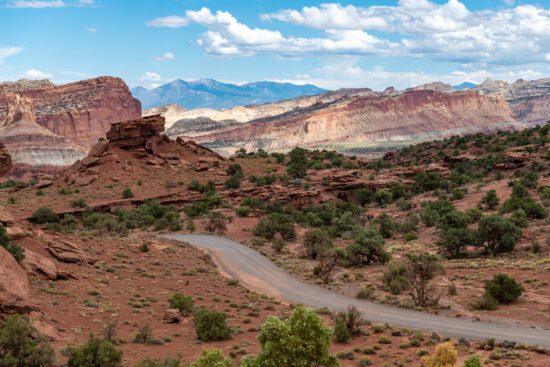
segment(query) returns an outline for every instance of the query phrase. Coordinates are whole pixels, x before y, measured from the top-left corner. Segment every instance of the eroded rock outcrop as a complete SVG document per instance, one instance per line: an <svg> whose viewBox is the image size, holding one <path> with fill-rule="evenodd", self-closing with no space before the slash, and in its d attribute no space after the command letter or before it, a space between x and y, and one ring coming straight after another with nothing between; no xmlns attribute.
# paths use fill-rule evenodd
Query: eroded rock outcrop
<svg viewBox="0 0 550 367"><path fill-rule="evenodd" d="M4 114L0 116L0 140L11 157L13 168L10 174L17 176L28 174L33 174L54 173L70 165L75 161L85 156L85 149L37 124L34 112L32 99L11 93L0 94L0 105L4 106Z"/></svg>
<svg viewBox="0 0 550 367"><path fill-rule="evenodd" d="M12 161L11 156L7 150L4 144L0 142L0 177L7 175L11 170L13 165L12 166Z"/></svg>
<svg viewBox="0 0 550 367"><path fill-rule="evenodd" d="M141 117L141 105L139 101L133 98L126 84L120 78L106 77L100 77L87 80L56 86L48 82L32 83L28 81L0 84L0 95L11 92L15 92L33 101L36 121L39 125L46 128L55 134L66 138L76 144L88 148L97 142L99 138L104 137L112 122L134 119ZM4 119L7 114L6 102L0 99L0 119Z"/></svg>
<svg viewBox="0 0 550 367"><path fill-rule="evenodd" d="M29 285L26 271L20 266L9 252L0 246L0 313L25 313L31 310L28 305L29 295Z"/></svg>

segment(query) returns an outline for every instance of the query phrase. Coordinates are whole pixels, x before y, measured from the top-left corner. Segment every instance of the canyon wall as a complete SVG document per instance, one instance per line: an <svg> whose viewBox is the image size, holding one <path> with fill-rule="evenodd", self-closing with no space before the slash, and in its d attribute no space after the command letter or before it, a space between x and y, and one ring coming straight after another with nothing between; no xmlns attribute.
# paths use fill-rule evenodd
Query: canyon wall
<svg viewBox="0 0 550 367"><path fill-rule="evenodd" d="M412 90L402 93L381 92L375 96L369 95L345 97L324 103L318 103L302 108L296 108L280 115L254 120L250 122L213 131L195 132L186 136L215 149L225 154L229 154L239 147L250 149L283 150L290 147L297 146L316 148L333 148L345 152L362 153L378 149L385 150L416 142L447 137L452 135L504 129L518 129L526 126L517 122L502 95L485 96L473 91L465 92L446 93L429 90Z"/></svg>
<svg viewBox="0 0 550 367"><path fill-rule="evenodd" d="M87 148L91 146L108 131L112 122L135 119L141 117L141 104L137 99L133 98L126 84L120 78L106 77L97 78L56 86L46 82L37 82L23 81L0 84L0 97L3 93L14 92L33 101L36 122L55 134L66 138L76 144ZM0 120L6 117L7 111L7 105L0 100Z"/></svg>

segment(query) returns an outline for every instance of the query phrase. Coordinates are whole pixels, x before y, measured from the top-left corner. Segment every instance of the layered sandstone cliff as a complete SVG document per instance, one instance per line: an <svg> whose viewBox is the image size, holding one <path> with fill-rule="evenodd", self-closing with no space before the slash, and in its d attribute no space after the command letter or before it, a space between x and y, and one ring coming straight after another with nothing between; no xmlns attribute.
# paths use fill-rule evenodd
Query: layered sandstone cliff
<svg viewBox="0 0 550 367"><path fill-rule="evenodd" d="M11 157L13 168L11 172L12 176L22 176L26 174L53 173L71 164L85 155L85 149L37 124L34 112L32 99L11 93L0 94L0 104L5 106L4 114L0 116L0 140Z"/></svg>
<svg viewBox="0 0 550 367"><path fill-rule="evenodd" d="M78 145L88 148L94 144L100 138L104 137L112 122L135 119L141 117L141 104L137 99L133 98L126 84L120 78L106 77L96 78L57 86L45 81L34 82L26 81L0 84L0 95L14 91L23 97L32 99L37 123L57 135L61 136ZM0 119L7 119L7 106L4 99L0 99Z"/></svg>
<svg viewBox="0 0 550 367"><path fill-rule="evenodd" d="M502 95L485 96L475 92L466 92L444 93L431 90L420 90L401 93L392 93L362 96L345 97L325 103L319 103L302 108L295 108L285 113L214 131L192 133L185 135L228 155L237 148L277 150L296 146L334 148L344 151L361 153L370 149L390 149L402 145L420 141L442 138L458 134L505 129L523 128L524 125L516 122Z"/></svg>
<svg viewBox="0 0 550 367"><path fill-rule="evenodd" d="M550 78L528 81L521 79L511 84L503 81L495 81L488 79L475 89L487 95L503 95L514 115L517 119L524 122L530 126L538 124L543 124L550 120Z"/></svg>

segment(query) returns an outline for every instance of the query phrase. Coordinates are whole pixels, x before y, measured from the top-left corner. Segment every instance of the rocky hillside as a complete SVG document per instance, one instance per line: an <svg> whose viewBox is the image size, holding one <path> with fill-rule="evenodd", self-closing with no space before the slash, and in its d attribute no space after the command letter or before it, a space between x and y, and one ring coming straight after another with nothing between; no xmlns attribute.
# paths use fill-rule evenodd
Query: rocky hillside
<svg viewBox="0 0 550 367"><path fill-rule="evenodd" d="M429 90L409 91L397 94L393 89L378 94L362 91L362 95L352 95L326 102L318 102L306 107L290 109L286 112L278 115L257 119L247 123L207 132L195 131L186 135L219 151L228 154L238 148L276 150L296 146L335 148L340 151L354 153L364 153L387 150L416 142L447 137L452 135L494 130L523 128L524 124L516 123L513 115L502 96L485 96L472 91L451 93ZM180 123L176 123L167 133L172 135Z"/></svg>
<svg viewBox="0 0 550 367"><path fill-rule="evenodd" d="M194 81L186 81L178 79L150 90L140 87L132 88L132 94L140 100L145 108L149 108L174 103L189 109L204 108L212 108L216 109L229 108L235 106L265 103L298 97L305 95L314 95L326 91L313 85L296 85L288 83L281 83L264 81L239 85L223 83L210 79L202 79Z"/></svg>
<svg viewBox="0 0 550 367"><path fill-rule="evenodd" d="M76 144L86 147L90 147L109 130L110 123L137 118L141 116L141 106L138 100L134 99L125 83L120 78L106 77L97 78L56 86L48 82L38 82L20 81L13 83L0 83L0 95L10 92L15 92L33 101L36 123L56 134L64 137ZM8 112L8 105L0 99L0 119L5 118Z"/></svg>

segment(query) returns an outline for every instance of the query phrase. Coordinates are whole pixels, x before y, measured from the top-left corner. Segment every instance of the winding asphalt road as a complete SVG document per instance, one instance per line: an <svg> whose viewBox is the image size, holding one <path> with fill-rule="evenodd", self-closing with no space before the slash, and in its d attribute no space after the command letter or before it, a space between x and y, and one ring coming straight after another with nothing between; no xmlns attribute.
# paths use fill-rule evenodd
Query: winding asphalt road
<svg viewBox="0 0 550 367"><path fill-rule="evenodd" d="M524 344L537 345L544 347L550 347L550 330L537 329L480 322L468 319L463 319L440 316L370 302L347 297L318 286L305 283L295 278L277 266L268 259L251 248L226 238L212 235L192 234L187 235L179 234L166 234L161 237L186 242L210 254L222 272L227 276L239 280L242 285L254 291L271 296L290 303L301 304L315 308L325 307L334 311L346 310L350 305L356 306L362 313L365 319L375 322L387 323L430 332L435 331L450 337L464 337L469 339L482 340L489 338L494 338L499 341L513 341Z"/></svg>

